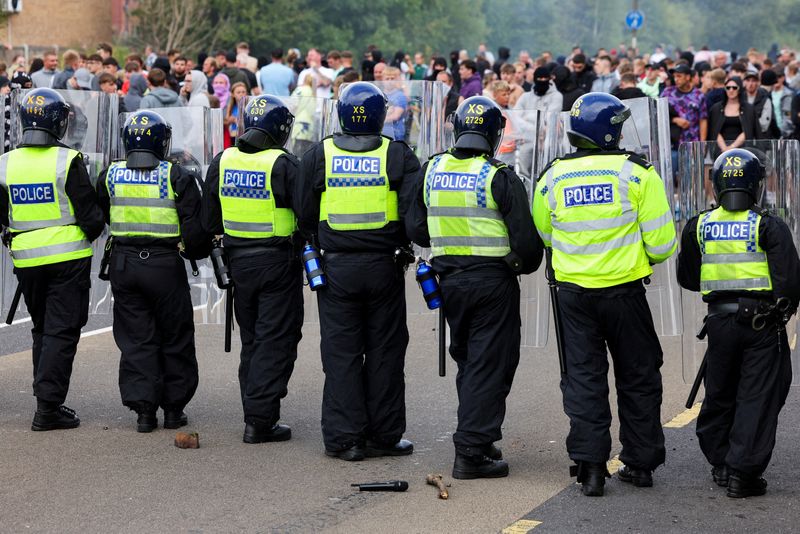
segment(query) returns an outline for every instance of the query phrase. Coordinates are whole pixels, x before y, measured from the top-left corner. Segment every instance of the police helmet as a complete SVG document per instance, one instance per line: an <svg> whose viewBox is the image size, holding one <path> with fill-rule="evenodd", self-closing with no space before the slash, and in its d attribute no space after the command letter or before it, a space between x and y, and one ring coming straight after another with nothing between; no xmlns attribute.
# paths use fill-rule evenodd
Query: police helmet
<svg viewBox="0 0 800 534"><path fill-rule="evenodd" d="M23 133L21 144L37 146L52 146L65 135L69 122L71 107L59 93L49 88L38 88L24 94L19 110Z"/></svg>
<svg viewBox="0 0 800 534"><path fill-rule="evenodd" d="M506 120L500 109L491 99L481 96L473 96L463 101L458 107L451 119L453 124L456 148L476 150L493 156L500 143L505 126Z"/></svg>
<svg viewBox="0 0 800 534"><path fill-rule="evenodd" d="M270 95L262 95L251 98L248 102L243 114L244 131L239 137L237 142L242 142L254 148L261 150L269 148L284 146L290 134L294 121L294 116L284 102L277 97Z"/></svg>
<svg viewBox="0 0 800 534"><path fill-rule="evenodd" d="M578 98L573 105L570 112L570 128L567 132L570 144L578 148L599 148L605 150L611 150L618 149L624 121L630 117L631 113L629 108L614 96L606 93L592 92Z"/></svg>
<svg viewBox="0 0 800 534"><path fill-rule="evenodd" d="M715 161L712 170L712 182L716 201L725 209L731 211L740 211L748 209L760 200L763 182L766 173L764 164L753 152L743 149L732 149L722 153Z"/></svg>
<svg viewBox="0 0 800 534"><path fill-rule="evenodd" d="M139 168L150 169L154 168L162 161L166 159L169 153L172 131L171 127L158 113L148 110L142 110L131 114L125 122L122 132L122 136L127 158L127 167L132 168Z"/></svg>
<svg viewBox="0 0 800 534"><path fill-rule="evenodd" d="M384 93L372 83L366 82L356 82L347 85L341 90L337 104L337 112L342 132L353 135L379 135L382 131L387 111L388 101Z"/></svg>

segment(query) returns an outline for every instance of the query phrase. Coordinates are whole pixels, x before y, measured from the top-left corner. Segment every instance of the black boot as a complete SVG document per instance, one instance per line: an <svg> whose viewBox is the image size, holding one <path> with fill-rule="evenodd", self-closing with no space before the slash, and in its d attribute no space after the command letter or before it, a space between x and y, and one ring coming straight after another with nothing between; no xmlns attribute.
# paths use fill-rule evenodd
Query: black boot
<svg viewBox="0 0 800 534"><path fill-rule="evenodd" d="M37 400L37 409L34 416L31 428L32 431L47 431L59 429L71 429L79 426L80 420L77 416L75 411L63 405L59 406L58 403L53 403Z"/></svg>
<svg viewBox="0 0 800 534"><path fill-rule="evenodd" d="M355 444L344 449L334 450L325 449L325 454L330 457L337 458L347 461L361 461L365 459L366 456L365 447L359 444Z"/></svg>
<svg viewBox="0 0 800 534"><path fill-rule="evenodd" d="M711 471L714 482L719 486L723 487L727 487L729 483L729 473L727 465L723 464L724 465L713 466Z"/></svg>
<svg viewBox="0 0 800 534"><path fill-rule="evenodd" d="M483 454L493 460L502 460L503 458L502 450L493 443L483 447Z"/></svg>
<svg viewBox="0 0 800 534"><path fill-rule="evenodd" d="M470 455L462 454L457 451L455 457L454 465L452 473L453 478L458 479L499 478L508 476L509 471L509 467L506 461L502 460L494 460L484 454Z"/></svg>
<svg viewBox="0 0 800 534"><path fill-rule="evenodd" d="M157 417L155 412L143 411L138 413L137 422L137 432L142 433L149 433L156 429L158 425Z"/></svg>
<svg viewBox="0 0 800 534"><path fill-rule="evenodd" d="M186 414L181 410L168 410L164 409L164 429L176 429L188 425L188 418Z"/></svg>
<svg viewBox="0 0 800 534"><path fill-rule="evenodd" d="M765 495L767 484L766 480L757 476L744 473L733 469L729 469L729 478L727 490L727 496L731 498L742 498Z"/></svg>
<svg viewBox="0 0 800 534"><path fill-rule="evenodd" d="M632 484L637 487L653 487L652 471L643 469L640 469L624 465L617 472L618 477L621 481Z"/></svg>
<svg viewBox="0 0 800 534"><path fill-rule="evenodd" d="M403 456L412 454L414 449L413 443L406 439L402 439L393 444L386 444L369 440L366 442L365 455L367 457L398 456Z"/></svg>
<svg viewBox="0 0 800 534"><path fill-rule="evenodd" d="M582 493L586 496L604 496L604 491L605 479L610 477L605 463L596 463L579 461L577 466L571 469L571 475L577 476L577 482L582 484Z"/></svg>
<svg viewBox="0 0 800 534"><path fill-rule="evenodd" d="M243 436L243 442L250 444L271 442L288 441L291 437L291 429L287 425L275 424L271 426L263 424L246 423L245 430Z"/></svg>

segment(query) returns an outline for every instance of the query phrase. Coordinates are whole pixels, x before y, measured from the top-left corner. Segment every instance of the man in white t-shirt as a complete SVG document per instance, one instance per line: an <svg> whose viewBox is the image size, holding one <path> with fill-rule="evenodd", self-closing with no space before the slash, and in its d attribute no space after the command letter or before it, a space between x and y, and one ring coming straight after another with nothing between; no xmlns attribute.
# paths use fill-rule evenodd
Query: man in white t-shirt
<svg viewBox="0 0 800 534"><path fill-rule="evenodd" d="M334 70L321 66L321 55L318 50L312 48L307 52L306 60L308 67L299 74L297 85L303 86L306 76L312 76L314 79L314 86L316 90L316 96L322 98L329 98L331 93L331 85L334 78Z"/></svg>

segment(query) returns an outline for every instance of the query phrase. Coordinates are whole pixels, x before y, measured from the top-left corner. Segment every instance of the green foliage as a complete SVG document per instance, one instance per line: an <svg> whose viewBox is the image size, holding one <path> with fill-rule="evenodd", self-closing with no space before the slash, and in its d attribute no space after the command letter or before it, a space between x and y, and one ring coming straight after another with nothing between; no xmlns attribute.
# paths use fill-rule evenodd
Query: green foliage
<svg viewBox="0 0 800 534"><path fill-rule="evenodd" d="M231 47L241 40L248 41L256 54L267 55L272 47L297 47L304 51L313 46L325 49L349 49L358 56L370 44L376 44L388 58L397 50L447 53L451 50L463 48L474 51L479 43L486 42L493 51L499 46L508 46L514 54L523 48L534 54L548 49L556 55L569 53L572 46L578 44L591 54L599 47L613 48L622 43L630 44L631 34L624 26L625 15L631 8L632 0L468 0L461 2L446 0L226 0L203 0L212 4L210 20L218 33L220 45ZM730 49L743 53L750 45L766 51L772 44L800 47L800 11L797 0L763 0L756 3L737 0L639 0L639 9L645 13L645 24L638 33L639 49L647 51L660 44Z"/></svg>

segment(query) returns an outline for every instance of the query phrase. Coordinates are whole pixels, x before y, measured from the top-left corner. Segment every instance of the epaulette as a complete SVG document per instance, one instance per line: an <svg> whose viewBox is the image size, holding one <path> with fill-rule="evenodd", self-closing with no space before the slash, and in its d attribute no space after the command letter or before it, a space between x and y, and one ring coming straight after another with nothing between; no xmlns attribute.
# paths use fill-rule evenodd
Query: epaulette
<svg viewBox="0 0 800 534"><path fill-rule="evenodd" d="M553 166L559 161L560 161L560 158L554 158L554 159L550 161L540 173L536 179L537 184L542 178L543 178L549 169Z"/></svg>
<svg viewBox="0 0 800 534"><path fill-rule="evenodd" d="M654 166L649 162L641 155L631 151L624 151L628 156L628 160L648 170Z"/></svg>
<svg viewBox="0 0 800 534"><path fill-rule="evenodd" d="M511 168L513 171L513 167L504 162L497 159L484 154L483 156L485 160L489 163L494 167L498 169L505 168Z"/></svg>
<svg viewBox="0 0 800 534"><path fill-rule="evenodd" d="M775 216L773 215L776 215L767 208L763 207L762 207L756 204L754 204L750 209L754 212L763 217Z"/></svg>

